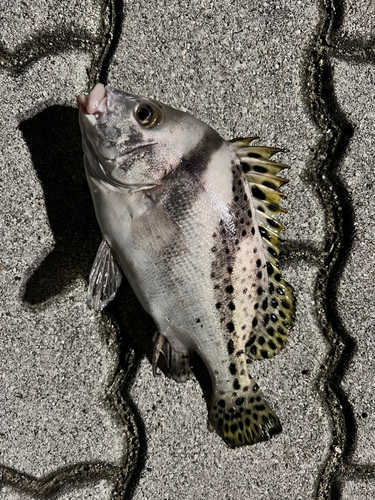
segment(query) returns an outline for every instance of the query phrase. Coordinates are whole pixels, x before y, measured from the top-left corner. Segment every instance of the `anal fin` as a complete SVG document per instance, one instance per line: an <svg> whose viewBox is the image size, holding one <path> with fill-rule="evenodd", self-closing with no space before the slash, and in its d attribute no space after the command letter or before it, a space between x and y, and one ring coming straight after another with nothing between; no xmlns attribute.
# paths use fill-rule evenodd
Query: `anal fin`
<svg viewBox="0 0 375 500"><path fill-rule="evenodd" d="M122 277L122 272L113 255L111 248L105 239L103 238L96 255L89 277L89 284L87 296L87 303L90 308L96 311L100 311L115 297L117 290L121 283Z"/></svg>

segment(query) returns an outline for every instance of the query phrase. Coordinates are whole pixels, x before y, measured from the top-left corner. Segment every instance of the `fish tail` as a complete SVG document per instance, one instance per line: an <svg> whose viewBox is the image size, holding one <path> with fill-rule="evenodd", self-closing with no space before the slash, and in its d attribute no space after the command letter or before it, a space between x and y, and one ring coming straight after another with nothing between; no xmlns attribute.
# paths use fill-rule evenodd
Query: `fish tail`
<svg viewBox="0 0 375 500"><path fill-rule="evenodd" d="M234 396L232 391L216 395L213 404L210 414L210 418L209 429L217 432L224 440L229 447L233 448L249 444L254 444L263 441L269 440L272 436L281 432L282 428L279 420L277 416L265 400L262 395L257 384L253 384L252 389Z"/></svg>

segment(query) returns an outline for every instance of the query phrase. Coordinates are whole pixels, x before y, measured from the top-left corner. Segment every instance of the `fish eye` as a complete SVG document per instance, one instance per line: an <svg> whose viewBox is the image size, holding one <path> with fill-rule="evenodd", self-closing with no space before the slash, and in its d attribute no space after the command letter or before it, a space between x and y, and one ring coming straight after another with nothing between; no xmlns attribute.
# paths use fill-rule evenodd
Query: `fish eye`
<svg viewBox="0 0 375 500"><path fill-rule="evenodd" d="M157 123L158 117L158 113L156 109L147 104L142 104L137 108L136 113L136 118L139 124L145 128L149 128L153 126Z"/></svg>

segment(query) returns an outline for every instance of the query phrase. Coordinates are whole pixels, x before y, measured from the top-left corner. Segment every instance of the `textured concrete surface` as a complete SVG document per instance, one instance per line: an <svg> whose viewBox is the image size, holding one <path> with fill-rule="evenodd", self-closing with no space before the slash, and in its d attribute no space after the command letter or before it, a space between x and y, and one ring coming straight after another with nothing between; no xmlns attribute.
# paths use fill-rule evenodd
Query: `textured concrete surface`
<svg viewBox="0 0 375 500"><path fill-rule="evenodd" d="M367 64L360 65L334 60L334 80L338 103L354 127L353 135L348 145L348 149L340 168L340 175L344 186L350 195L353 206L353 239L350 254L343 270L338 291L338 306L343 326L351 335L356 343L356 352L344 376L342 385L353 407L357 437L353 452L353 457L357 463L364 464L373 461L375 446L375 397L372 384L365 381L374 374L375 340L375 307L373 301L375 290L373 275L373 258L375 251L374 232L372 227L374 201L373 196L375 181L375 174L371 159L375 153L375 136L373 128L375 109L368 106L374 97L375 68ZM360 271L360 280L353 279L358 267Z"/></svg>
<svg viewBox="0 0 375 500"><path fill-rule="evenodd" d="M375 346L373 193L374 185L374 51L375 11L372 3L348 1L337 6L331 1L225 2L130 2L118 0L74 2L63 0L57 4L51 1L1 3L0 79L3 91L0 137L1 212L0 287L1 302L0 371L0 500L69 499L259 499L375 499L375 401L373 391ZM153 327L125 282L115 302L101 315L88 310L85 303L88 276L100 238L84 174L75 100L77 94L90 89L96 81L159 99L175 107L189 111L218 130L226 138L258 134L262 143L286 149L279 159L291 166L283 192L287 194L282 268L297 294L297 320L286 349L276 358L253 364L251 370L283 422L283 433L266 443L230 451L207 427L207 408L201 385L195 378L180 386L161 374L153 378L149 359Z"/></svg>

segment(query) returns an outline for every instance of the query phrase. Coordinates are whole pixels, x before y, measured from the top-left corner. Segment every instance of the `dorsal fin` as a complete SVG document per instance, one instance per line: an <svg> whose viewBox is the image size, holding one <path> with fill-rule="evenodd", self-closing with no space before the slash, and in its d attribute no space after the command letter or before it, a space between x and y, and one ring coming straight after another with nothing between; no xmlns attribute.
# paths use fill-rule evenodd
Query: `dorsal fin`
<svg viewBox="0 0 375 500"><path fill-rule="evenodd" d="M280 200L286 196L279 192L279 188L288 181L276 175L280 170L290 167L270 159L274 154L285 150L277 148L258 146L250 146L250 142L256 138L242 138L231 141L231 145L240 160L242 168L250 185L263 246L267 262L268 286L268 293L257 313L255 325L246 344L246 353L250 358L261 359L273 356L279 352L285 344L290 329L294 320L294 299L292 287L282 278L278 265L279 245L280 241L279 234L285 228L277 219L277 215L287 211L279 206Z"/></svg>

